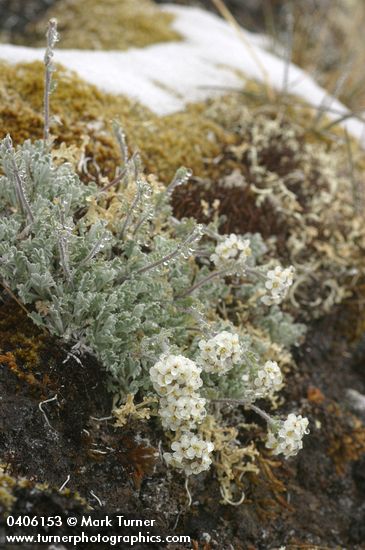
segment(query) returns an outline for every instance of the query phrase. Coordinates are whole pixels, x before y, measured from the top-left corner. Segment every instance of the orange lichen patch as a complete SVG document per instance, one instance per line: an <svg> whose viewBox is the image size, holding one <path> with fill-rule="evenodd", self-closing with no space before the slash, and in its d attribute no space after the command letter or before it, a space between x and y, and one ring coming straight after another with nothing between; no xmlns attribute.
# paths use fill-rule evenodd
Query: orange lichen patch
<svg viewBox="0 0 365 550"><path fill-rule="evenodd" d="M14 371L17 367L14 355L12 353L8 352L5 354L0 354L0 363L3 364L7 364L9 368L9 369Z"/></svg>
<svg viewBox="0 0 365 550"><path fill-rule="evenodd" d="M310 386L307 391L307 397L310 402L318 404L323 403L324 400L325 402L325 397L319 388L312 386Z"/></svg>
<svg viewBox="0 0 365 550"><path fill-rule="evenodd" d="M264 452L259 454L258 459L258 465L260 473L257 475L253 474L250 479L253 491L252 500L254 502L256 513L261 520L265 521L269 518L275 518L283 509L291 511L291 507L284 496L287 490L285 483L278 476L278 471L282 477L283 462L268 457Z"/></svg>
<svg viewBox="0 0 365 550"><path fill-rule="evenodd" d="M334 416L334 429L329 436L330 443L328 453L335 465L337 474L344 475L347 466L349 462L356 461L360 459L365 453L365 428L362 422L357 417L347 414L346 416L337 404L331 404L328 408L328 412Z"/></svg>
<svg viewBox="0 0 365 550"><path fill-rule="evenodd" d="M0 356L0 365L3 364L7 365L10 371L17 376L20 380L24 381L33 386L37 385L41 385L39 381L35 377L32 372L27 372L21 369L16 363L15 358L13 354L9 352L5 354Z"/></svg>
<svg viewBox="0 0 365 550"><path fill-rule="evenodd" d="M144 478L153 472L158 454L155 448L146 445L136 441L135 435L141 427L141 424L134 422L131 431L114 430L113 432L103 433L98 434L100 427L95 431L94 429L90 432L94 435L88 438L87 443L89 450L89 454L94 460L102 462L105 458L105 455L97 453L93 445L98 442L99 446L114 449L114 456L116 460L128 474L132 478L135 488L139 489Z"/></svg>
<svg viewBox="0 0 365 550"><path fill-rule="evenodd" d="M26 315L24 311L18 306L12 302L0 305L0 351L2 359L15 374L31 383L34 382L32 373L23 372L20 365L26 369L32 369L38 365L39 361L39 355L45 347L46 341L46 335L39 330Z"/></svg>
<svg viewBox="0 0 365 550"><path fill-rule="evenodd" d="M3 40L10 40L16 43L31 46L44 46L44 36L48 20L55 17L58 21L58 26L62 39L59 44L59 48L110 50L123 50L133 47L143 47L151 44L181 39L180 35L174 31L171 25L174 19L173 15L160 11L151 0L105 0L101 3L97 0L62 0L49 9L39 21L29 24L22 35L3 36Z"/></svg>

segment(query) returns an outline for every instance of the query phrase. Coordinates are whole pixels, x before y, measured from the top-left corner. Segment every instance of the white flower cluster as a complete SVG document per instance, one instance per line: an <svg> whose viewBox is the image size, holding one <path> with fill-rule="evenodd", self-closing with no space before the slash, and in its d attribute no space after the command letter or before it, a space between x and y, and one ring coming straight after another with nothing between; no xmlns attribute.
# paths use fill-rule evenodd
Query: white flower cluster
<svg viewBox="0 0 365 550"><path fill-rule="evenodd" d="M282 374L279 365L274 361L267 361L264 366L253 374L244 374L242 377L243 381L247 383L249 387L247 390L246 395L248 396L253 400L266 397L279 390L282 384L283 380Z"/></svg>
<svg viewBox="0 0 365 550"><path fill-rule="evenodd" d="M262 302L266 305L280 304L285 297L289 288L293 282L294 268L291 266L285 269L280 266L276 266L274 270L269 270L266 276L267 279L265 283L266 294L261 298Z"/></svg>
<svg viewBox="0 0 365 550"><path fill-rule="evenodd" d="M206 372L221 375L227 372L236 364L242 360L242 347L240 344L238 334L233 334L227 331L222 331L222 332L207 340L201 340L199 343L200 353L199 360L203 366L203 368Z"/></svg>
<svg viewBox="0 0 365 550"><path fill-rule="evenodd" d="M235 273L243 273L247 264L247 260L252 253L250 246L250 241L234 234L231 234L222 242L217 245L214 252L210 258L217 268L226 270Z"/></svg>
<svg viewBox="0 0 365 550"><path fill-rule="evenodd" d="M205 405L207 404L205 399L197 396L197 394L187 395L182 394L176 398L174 394L170 394L165 398L161 398L160 403L159 414L161 418L161 422L164 428L174 431L185 429L194 429L196 425L202 422L206 414Z"/></svg>
<svg viewBox="0 0 365 550"><path fill-rule="evenodd" d="M287 419L281 422L279 427L274 430L270 429L268 433L268 438L266 443L266 447L272 450L275 455L282 453L287 458L296 455L303 446L302 440L304 435L309 433L308 426L308 419L299 415L297 416L293 413L288 415Z"/></svg>
<svg viewBox="0 0 365 550"><path fill-rule="evenodd" d="M156 392L162 397L170 395L176 398L183 395L188 396L193 396L196 391L201 387L203 383L200 376L201 370L193 361L181 355L166 355L161 357L159 361L150 369L150 377Z"/></svg>
<svg viewBox="0 0 365 550"><path fill-rule="evenodd" d="M173 453L164 453L164 458L167 464L171 466L184 471L186 475L198 474L209 469L212 461L210 457L211 454L214 449L213 443L206 441L197 435L191 432L184 432L179 440L173 442L171 446Z"/></svg>
<svg viewBox="0 0 365 550"><path fill-rule="evenodd" d="M196 425L202 421L206 413L205 408L206 400L200 396L197 390L202 386L202 381L200 376L201 370L193 361L181 355L168 355L161 358L150 370L150 376L155 390L161 398L159 412L164 427L173 431L193 429Z"/></svg>
<svg viewBox="0 0 365 550"><path fill-rule="evenodd" d="M179 432L179 438L170 445L174 453L165 453L164 458L168 464L184 471L187 475L196 474L208 469L211 463L210 454L215 446L211 443L205 441L191 431L203 420L206 414L205 406L207 401L200 396L197 390L201 387L202 381L200 376L201 368L191 360L181 355L168 355L162 357L150 370L150 377L155 390L160 396L160 403L159 412L162 424L165 429Z"/></svg>

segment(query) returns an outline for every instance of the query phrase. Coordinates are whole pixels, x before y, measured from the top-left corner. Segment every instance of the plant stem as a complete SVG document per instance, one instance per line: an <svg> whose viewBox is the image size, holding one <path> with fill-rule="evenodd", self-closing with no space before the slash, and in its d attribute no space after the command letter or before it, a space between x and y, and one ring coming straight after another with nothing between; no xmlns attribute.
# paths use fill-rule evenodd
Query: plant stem
<svg viewBox="0 0 365 550"><path fill-rule="evenodd" d="M129 209L122 227L120 234L120 239L122 240L124 236L124 234L130 223L131 218L133 214L133 213L141 199L142 193L141 186L137 181L137 190L133 201Z"/></svg>
<svg viewBox="0 0 365 550"><path fill-rule="evenodd" d="M231 404L242 406L249 408L264 419L268 424L272 424L273 420L270 415L269 415L264 411L255 405L244 401L244 400L229 398L217 398L210 401L214 403Z"/></svg>
<svg viewBox="0 0 365 550"><path fill-rule="evenodd" d="M53 49L58 39L57 28L57 19L51 19L48 24L47 35L47 45L44 58L45 72L44 103L44 134L43 139L45 148L47 148L49 139L50 113L50 99L53 67L52 60L54 53Z"/></svg>
<svg viewBox="0 0 365 550"><path fill-rule="evenodd" d="M7 144L7 148L10 154L14 177L15 183L16 194L22 210L24 212L31 223L35 220L25 194L24 185L21 174L18 168L14 157L15 153L13 148L11 138L8 136L6 144Z"/></svg>
<svg viewBox="0 0 365 550"><path fill-rule="evenodd" d="M110 182L101 189L98 192L98 194L105 192L109 189L117 184L123 179L126 174L126 169L122 169L124 170Z"/></svg>
<svg viewBox="0 0 365 550"><path fill-rule="evenodd" d="M128 160L129 154L128 148L126 140L126 136L121 126L117 121L113 121L113 130L119 146L121 154L123 164L125 165L126 164Z"/></svg>
<svg viewBox="0 0 365 550"><path fill-rule="evenodd" d="M177 246L175 250L165 256L146 266L135 271L133 274L142 274L163 264L170 261L178 255L179 255L185 246L189 245L189 243L193 242L195 238L195 230L193 230L188 236L181 244ZM130 276L124 279L125 280L130 279Z"/></svg>
<svg viewBox="0 0 365 550"><path fill-rule="evenodd" d="M270 415L269 415L261 409L253 404L250 404L250 408L260 416L269 424L270 424L274 421L273 420Z"/></svg>
<svg viewBox="0 0 365 550"><path fill-rule="evenodd" d="M70 268L69 261L68 238L68 234L67 230L65 226L65 219L63 210L61 209L60 214L62 229L59 233L58 245L59 249L60 258L61 264L66 280L70 283L72 283L72 274Z"/></svg>
<svg viewBox="0 0 365 550"><path fill-rule="evenodd" d="M80 262L79 266L83 266L84 265L89 261L98 253L102 246L105 239L105 235L104 235L100 237L87 256Z"/></svg>
<svg viewBox="0 0 365 550"><path fill-rule="evenodd" d="M172 259L180 253L181 249L181 245L174 250L174 251L154 262L140 269L135 272L136 274L140 274L144 273L161 265L172 260Z"/></svg>
<svg viewBox="0 0 365 550"><path fill-rule="evenodd" d="M178 299L184 298L193 292L198 288L211 280L216 277L224 275L226 272L226 270L220 270L222 271L218 271L214 272L200 280L187 290L181 294L176 297Z"/></svg>

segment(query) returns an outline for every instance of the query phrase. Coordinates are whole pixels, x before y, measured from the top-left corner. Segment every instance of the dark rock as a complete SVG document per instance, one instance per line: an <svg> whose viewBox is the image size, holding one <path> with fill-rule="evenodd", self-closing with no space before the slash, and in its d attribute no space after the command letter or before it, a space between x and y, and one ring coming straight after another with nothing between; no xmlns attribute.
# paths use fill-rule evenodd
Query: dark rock
<svg viewBox="0 0 365 550"><path fill-rule="evenodd" d="M0 29L12 32L14 31L18 32L22 32L24 28L29 22L34 20L42 14L53 4L59 0L0 0Z"/></svg>

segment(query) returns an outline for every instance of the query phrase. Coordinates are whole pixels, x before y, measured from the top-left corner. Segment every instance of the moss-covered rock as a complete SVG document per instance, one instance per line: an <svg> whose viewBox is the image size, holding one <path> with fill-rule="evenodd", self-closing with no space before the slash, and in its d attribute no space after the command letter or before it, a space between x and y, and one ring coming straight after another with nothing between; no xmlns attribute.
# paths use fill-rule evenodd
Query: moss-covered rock
<svg viewBox="0 0 365 550"><path fill-rule="evenodd" d="M59 48L110 50L123 50L133 47L142 47L157 43L180 39L179 34L172 29L173 16L160 11L151 0L105 0L101 2L97 0L62 0L48 10L38 22L28 24L24 33L11 36L3 35L3 42L10 39L13 43L43 47L45 31L49 18L54 17L58 19L62 40Z"/></svg>
<svg viewBox="0 0 365 550"><path fill-rule="evenodd" d="M0 465L0 528L4 526L3 522L9 514L43 515L45 512L49 515L68 512L79 513L86 513L91 510L86 501L81 498L77 493L73 493L67 489L60 492L56 489L52 489L45 484L39 484L25 478L16 478L6 473Z"/></svg>
<svg viewBox="0 0 365 550"><path fill-rule="evenodd" d="M291 300L293 305L307 311L312 318L330 311L334 305L346 299L363 279L365 274L364 250L365 246L365 233L362 217L363 203L361 177L364 168L360 146L338 129L332 133L320 131L313 123L314 114L308 106L294 99L289 109L282 104L263 106L258 97L247 100L236 94L217 100L211 100L206 106L204 114L233 137L233 145L223 146L214 163L218 178L197 180L187 187L178 189L175 195L175 208L180 216L193 215L203 222L216 215L224 215L224 220L221 229L226 233L259 232L272 242L272 250L285 262L293 264L297 271L296 281L291 291Z"/></svg>
<svg viewBox="0 0 365 550"><path fill-rule="evenodd" d="M169 183L179 165L191 167L195 177L189 185L176 190L175 211L178 216L193 216L204 222L217 215L226 216L220 229L224 232L261 232L265 238L272 238L272 253L296 266L298 277L292 296L294 306L311 311L310 316L322 314L347 297L361 281L364 274L363 252L365 245L365 236L360 212L361 198L360 173L364 166L357 143L349 141L340 129L333 127L329 130L314 124L315 114L312 109L294 98L289 105L279 96L273 104L269 102L262 86L249 82L243 92L188 106L184 111L160 117L126 97L107 94L84 82L71 72L59 67L55 75L60 85L51 98L52 111L62 124L52 126L57 149L62 142L73 148L75 162L84 180L95 180L102 185L105 177L113 178L120 163L120 153L111 131L111 120L118 119L125 130L130 147L141 150L146 171L157 174L162 182ZM41 138L43 130L42 108L43 68L41 62L11 66L3 63L0 84L0 115L2 134L9 132L17 144L27 138Z"/></svg>
<svg viewBox="0 0 365 550"><path fill-rule="evenodd" d="M120 164L120 156L118 148L112 136L111 121L116 118L125 129L130 147L140 149L148 172L156 172L163 181L170 181L179 165L187 165L200 176L214 176L216 172L213 160L219 153L224 144L232 142L233 137L205 115L205 104L193 105L183 112L160 117L128 98L104 93L81 80L73 73L59 66L54 78L59 84L51 99L51 108L53 115L59 118L60 124L53 127L53 132L56 137L56 144L64 143L78 146L84 159L83 170L95 176L99 175L99 165L104 175L112 176L115 169ZM0 138L9 132L17 144L28 138L35 139L42 137L43 129L42 106L43 80L43 67L40 62L13 66L1 62L0 93Z"/></svg>

